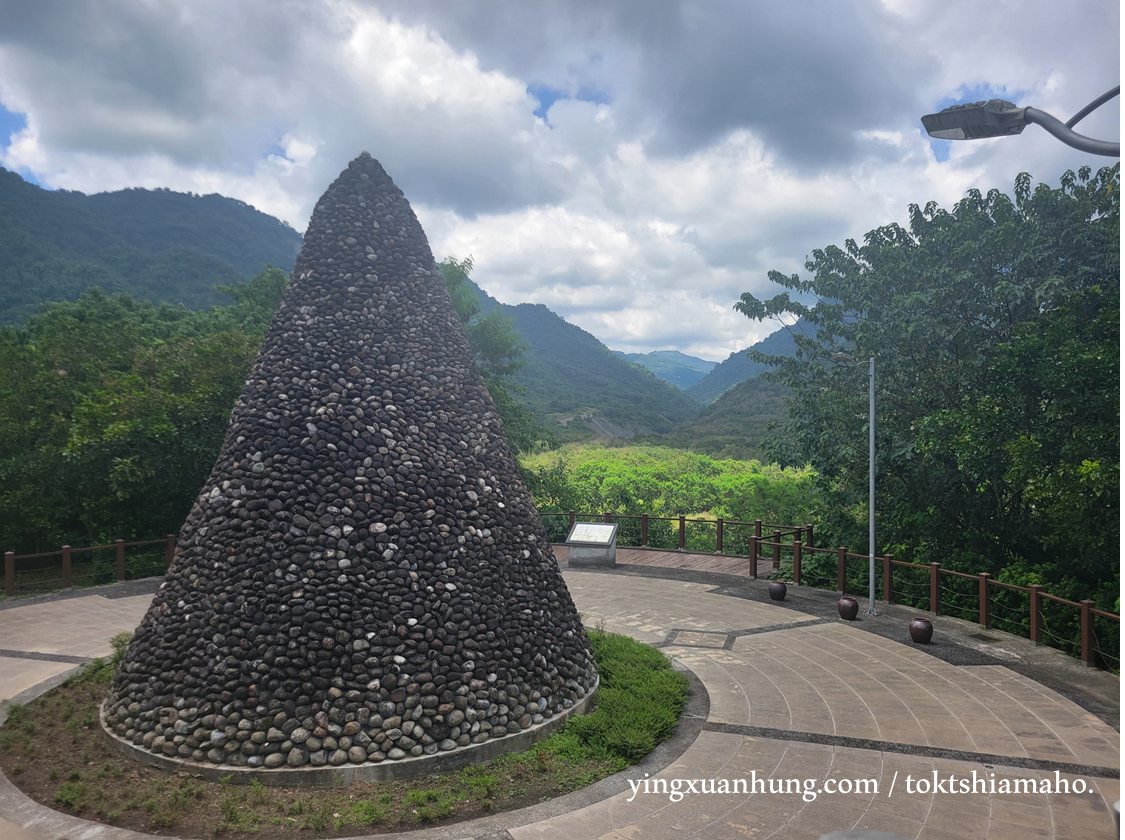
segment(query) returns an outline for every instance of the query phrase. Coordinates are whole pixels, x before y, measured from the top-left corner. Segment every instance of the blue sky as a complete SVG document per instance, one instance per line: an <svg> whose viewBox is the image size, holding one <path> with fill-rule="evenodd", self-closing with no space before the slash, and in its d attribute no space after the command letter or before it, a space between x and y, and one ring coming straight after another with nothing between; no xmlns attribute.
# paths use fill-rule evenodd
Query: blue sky
<svg viewBox="0 0 1125 840"><path fill-rule="evenodd" d="M527 87L528 93L538 101L538 107L533 111L534 115L548 122L548 113L552 105L557 101L570 99L597 104L610 104L610 99L606 94L589 88L580 89L572 96L565 91L542 84L532 84Z"/></svg>
<svg viewBox="0 0 1125 840"><path fill-rule="evenodd" d="M474 257L474 280L502 303L543 303L616 349L631 352L672 349L716 360L755 342L777 326L749 321L731 309L743 292L772 297L769 270L801 274L807 254L891 222L905 223L910 203L951 206L969 189L1010 191L1020 171L1055 185L1064 170L1108 162L1065 147L1034 125L1017 137L965 143L932 140L921 130L920 117L954 104L996 97L1039 107L1064 119L1119 81L1120 11L1117 2L1087 0L1079 17L1068 3L1025 0L1017 7L971 1L865 0L770 2L763 0L605 0L596 4L567 0L433 2L370 0L296 4L195 0L191 5L139 4L131 0L74 0L60 16L46 3L9 4L0 39L0 164L45 187L95 192L137 186L233 196L303 229L318 197L346 163L364 149L379 159L411 201L438 256ZM1110 140L1119 137L1120 104L1116 100L1083 122L1083 133ZM35 132L10 145L28 115Z"/></svg>
<svg viewBox="0 0 1125 840"><path fill-rule="evenodd" d="M27 124L26 115L19 113L13 113L0 104L0 148L5 149L9 146L11 136L23 130ZM33 173L26 167L17 170L25 180L41 186Z"/></svg>
<svg viewBox="0 0 1125 840"><path fill-rule="evenodd" d="M933 114L949 107L993 99L1002 99L1022 107L1034 104L1026 101L1027 92L1018 90L1010 91L1003 87L995 87L983 84L964 86L951 96L940 99L935 106ZM954 141L940 140L928 137L923 128L919 129L927 139L936 159L941 163L948 160Z"/></svg>

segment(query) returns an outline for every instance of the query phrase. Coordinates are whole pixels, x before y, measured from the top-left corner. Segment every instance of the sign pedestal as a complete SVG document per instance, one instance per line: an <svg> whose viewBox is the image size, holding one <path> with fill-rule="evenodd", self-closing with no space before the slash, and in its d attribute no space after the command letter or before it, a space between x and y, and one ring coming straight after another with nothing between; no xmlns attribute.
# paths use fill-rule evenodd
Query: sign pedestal
<svg viewBox="0 0 1125 840"><path fill-rule="evenodd" d="M617 523L591 523L575 522L565 542L568 547L570 568L611 568L616 566L616 539L618 528Z"/></svg>

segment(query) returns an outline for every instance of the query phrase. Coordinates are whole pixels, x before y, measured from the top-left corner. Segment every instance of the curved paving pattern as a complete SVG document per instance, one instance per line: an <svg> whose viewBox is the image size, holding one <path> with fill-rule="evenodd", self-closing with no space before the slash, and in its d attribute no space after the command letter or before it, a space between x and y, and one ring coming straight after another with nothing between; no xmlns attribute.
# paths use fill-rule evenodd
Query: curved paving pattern
<svg viewBox="0 0 1125 840"><path fill-rule="evenodd" d="M548 819L532 821L518 813L414 834L436 838L659 840L675 838L814 838L831 830L863 828L930 840L1116 837L1109 804L1118 799L1119 735L1115 730L1068 699L1001 665L958 666L844 623L820 619L779 605L724 596L708 584L567 570L566 581L587 626L599 625L661 647L695 673L710 693L709 717L695 743L654 779L731 780L801 780L802 792L690 793L675 803L666 794L625 792ZM87 598L0 610L0 648L87 656L108 652L107 639L143 614L147 598ZM1053 784L1058 779L1086 781L1090 790L1083 794L906 793L906 779L963 778L1026 779ZM802 791L806 779L819 792L827 780L873 779L878 790L811 797ZM22 683L5 670L17 663L55 671L71 667L65 663L6 658L0 649L0 698ZM0 797L0 838L70 837L66 829L41 826L29 833L5 821Z"/></svg>
<svg viewBox="0 0 1125 840"><path fill-rule="evenodd" d="M1030 680L1000 666L954 667L910 646L896 644L841 623L795 628L786 632L736 639L732 651L707 657L746 693L744 707L712 711L712 720L794 730L1111 767L1119 766L1118 734L1089 713Z"/></svg>

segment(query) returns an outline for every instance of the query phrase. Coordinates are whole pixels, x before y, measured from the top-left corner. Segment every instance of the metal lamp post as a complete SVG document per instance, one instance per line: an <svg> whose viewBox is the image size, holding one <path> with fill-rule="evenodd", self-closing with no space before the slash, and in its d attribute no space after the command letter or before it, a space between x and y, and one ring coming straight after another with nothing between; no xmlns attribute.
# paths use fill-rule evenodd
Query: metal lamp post
<svg viewBox="0 0 1125 840"><path fill-rule="evenodd" d="M938 139L969 140L1020 134L1027 123L1038 124L1065 144L1092 154L1120 157L1120 143L1093 139L1073 131L1073 126L1094 110L1120 93L1120 86L1116 86L1084 107L1065 124L1050 114L1032 107L1019 107L1008 101L996 99L954 106L921 118L924 127L929 135Z"/></svg>
<svg viewBox="0 0 1125 840"><path fill-rule="evenodd" d="M866 614L874 616L879 615L876 608L875 535L875 357L870 357L868 373L869 383L869 602ZM832 353L832 360L837 363L844 362L855 367L859 367L852 355L842 352Z"/></svg>
<svg viewBox="0 0 1125 840"><path fill-rule="evenodd" d="M879 614L876 609L875 564L875 360L872 356L869 361L869 519L869 602L866 614L874 616Z"/></svg>

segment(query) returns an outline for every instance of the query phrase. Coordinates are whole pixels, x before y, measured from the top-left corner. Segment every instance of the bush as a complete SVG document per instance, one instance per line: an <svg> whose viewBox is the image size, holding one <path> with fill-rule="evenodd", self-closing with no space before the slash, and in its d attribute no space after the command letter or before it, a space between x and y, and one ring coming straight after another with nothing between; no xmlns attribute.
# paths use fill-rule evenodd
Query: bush
<svg viewBox="0 0 1125 840"><path fill-rule="evenodd" d="M600 674L600 682L597 706L593 713L572 719L559 734L544 743L543 749L564 752L576 760L584 751L589 758L611 761L620 769L636 762L672 734L687 696L688 684L686 677L673 669L669 660L660 651L626 637L594 630L589 635Z"/></svg>

